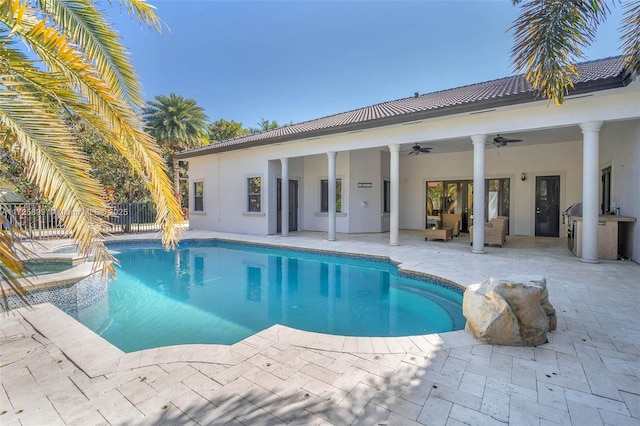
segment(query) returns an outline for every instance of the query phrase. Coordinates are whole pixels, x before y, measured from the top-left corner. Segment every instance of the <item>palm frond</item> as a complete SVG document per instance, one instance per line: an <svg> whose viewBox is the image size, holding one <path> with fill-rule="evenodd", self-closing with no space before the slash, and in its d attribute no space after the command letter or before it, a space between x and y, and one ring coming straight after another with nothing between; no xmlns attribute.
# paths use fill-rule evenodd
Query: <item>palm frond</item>
<svg viewBox="0 0 640 426"><path fill-rule="evenodd" d="M622 25L620 29L622 33L621 38L623 41L623 51L628 59L628 68L632 71L640 74L640 1L636 0L637 1L630 1L624 4L624 16Z"/></svg>
<svg viewBox="0 0 640 426"><path fill-rule="evenodd" d="M574 64L583 57L582 49L590 44L595 38L598 25L605 19L609 11L605 0L532 0L521 5L522 12L510 29L514 31L515 44L511 53L515 70L523 73L533 88L538 89L542 96L561 104L576 75L577 70ZM513 1L517 4L523 2Z"/></svg>
<svg viewBox="0 0 640 426"><path fill-rule="evenodd" d="M143 111L143 116L149 132L161 145L165 145L173 152L208 144L208 118L202 107L198 106L194 99L188 99L171 92L169 96L161 95L155 96L154 100L148 102L146 107Z"/></svg>
<svg viewBox="0 0 640 426"><path fill-rule="evenodd" d="M119 44L117 34L112 30L107 22L103 13L89 0L40 0L41 9L54 23L57 28L63 28L64 32L86 57L91 58L93 65L104 81L118 97L139 107L143 106L143 97L137 81L138 77L131 64L128 52Z"/></svg>
<svg viewBox="0 0 640 426"><path fill-rule="evenodd" d="M182 214L180 207L172 195L165 167L156 144L142 129L142 123L129 104L118 98L100 78L99 74L83 58L66 37L55 29L47 26L44 21L37 21L33 13L23 19L21 27L17 32L42 60L47 67L55 73L59 73L77 89L87 101L87 105L93 109L94 116L82 116L89 122L104 129L105 124L113 129L105 140L128 159L134 171L144 178L148 188L156 205L158 214L157 220L163 223L164 236L163 240L166 245L172 246L177 242ZM0 20L8 21L10 26L16 22L11 17L0 14ZM99 117L104 123L97 122L94 117Z"/></svg>
<svg viewBox="0 0 640 426"><path fill-rule="evenodd" d="M161 33L163 22L155 13L155 7L144 0L118 0L119 5L126 10L131 18L135 18L138 22L156 30ZM113 0L107 0L111 4Z"/></svg>
<svg viewBox="0 0 640 426"><path fill-rule="evenodd" d="M52 205L59 213L66 227L71 230L72 236L78 243L82 253L89 253L95 250L98 258L105 263L106 270L113 272L113 258L108 253L102 242L101 231L105 223L96 213L107 212L107 207L103 199L102 187L88 173L88 164L85 157L72 141L69 130L61 120L57 111L52 111L49 104L43 103L30 92L20 90L20 85L13 91L0 91L0 125L19 147L21 158L25 165L29 179L37 185L45 196L52 201Z"/></svg>
<svg viewBox="0 0 640 426"><path fill-rule="evenodd" d="M4 43L0 43L0 82L9 89L20 85L20 90L35 93L44 101L58 106L60 110L66 109L85 114L92 114L91 110L80 98L77 93L69 89L67 82L61 75L43 71L35 65L34 61L30 59L20 50L16 48L16 44L13 39L6 39ZM0 38L4 33L0 30Z"/></svg>

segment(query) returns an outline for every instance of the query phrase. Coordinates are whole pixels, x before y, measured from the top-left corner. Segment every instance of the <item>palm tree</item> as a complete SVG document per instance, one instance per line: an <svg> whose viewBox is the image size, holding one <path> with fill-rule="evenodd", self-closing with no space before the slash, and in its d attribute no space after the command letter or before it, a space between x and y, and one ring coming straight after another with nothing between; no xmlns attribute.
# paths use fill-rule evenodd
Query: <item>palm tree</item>
<svg viewBox="0 0 640 426"><path fill-rule="evenodd" d="M247 130L251 133L255 133L273 130L279 128L280 126L276 120L271 121L262 117L261 118L260 122L257 123L259 127L249 127Z"/></svg>
<svg viewBox="0 0 640 426"><path fill-rule="evenodd" d="M49 0L36 2L22 1L0 1L0 146L18 159L26 175L64 218L64 223L84 254L95 250L95 258L105 271L113 274L113 259L103 244L104 215L108 210L102 186L89 175L89 165L63 117L63 111L81 119L109 145L127 159L135 173L143 179L157 207L157 221L163 227L163 243L168 247L177 243L181 210L174 197L159 148L151 136L145 132L142 120L138 112L144 105L141 89L127 52L103 11L103 3L96 0ZM6 221L0 232L0 277L19 292L20 288L17 278L25 273L20 254L26 251ZM160 31L161 22L150 5L143 0L119 0L120 4L141 23Z"/></svg>
<svg viewBox="0 0 640 426"><path fill-rule="evenodd" d="M532 86L540 91L542 95L558 104L562 103L569 88L573 87L573 80L578 73L574 64L584 57L582 49L592 43L595 39L598 25L606 19L610 10L606 0L512 0L514 5L521 4L521 13L511 28L514 32L515 44L512 50L512 58L515 70L524 72L526 78ZM640 0L634 0L622 4L625 10L621 31L621 37L623 50L628 59L628 69L632 72L640 72ZM619 2L610 1L614 4Z"/></svg>
<svg viewBox="0 0 640 426"><path fill-rule="evenodd" d="M154 96L155 101L149 101L143 112L145 122L151 135L172 154L186 149L193 148L208 144L208 118L202 107L198 106L194 99L186 99L181 96L171 93L168 97L163 95ZM179 160L172 155L173 185L175 198L180 202L179 181Z"/></svg>

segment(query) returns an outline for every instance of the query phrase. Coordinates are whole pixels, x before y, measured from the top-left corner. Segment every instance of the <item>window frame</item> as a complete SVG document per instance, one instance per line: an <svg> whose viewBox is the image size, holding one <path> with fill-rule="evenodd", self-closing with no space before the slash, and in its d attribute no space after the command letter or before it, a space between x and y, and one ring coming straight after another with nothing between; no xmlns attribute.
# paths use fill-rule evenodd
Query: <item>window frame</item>
<svg viewBox="0 0 640 426"><path fill-rule="evenodd" d="M321 178L320 181L320 213L328 213L328 186L329 178ZM342 183L342 178L336 177L336 213L342 213L343 188Z"/></svg>
<svg viewBox="0 0 640 426"><path fill-rule="evenodd" d="M191 211L194 213L205 213L204 202L204 180L200 180L196 180L192 181L193 185L193 207ZM199 197L198 194L197 187L199 184L201 187L201 194ZM200 206L198 204L198 199L200 199ZM199 210L198 207L201 207Z"/></svg>
<svg viewBox="0 0 640 426"><path fill-rule="evenodd" d="M263 185L262 180L263 180L262 176L258 175L245 176L245 182L246 188L245 192L246 196L246 205L245 205L247 213L262 213L262 195ZM259 179L258 187L259 185L259 192L251 192L253 179ZM257 201L258 209L255 209L255 197L257 197ZM252 197L254 197L253 203L252 201Z"/></svg>

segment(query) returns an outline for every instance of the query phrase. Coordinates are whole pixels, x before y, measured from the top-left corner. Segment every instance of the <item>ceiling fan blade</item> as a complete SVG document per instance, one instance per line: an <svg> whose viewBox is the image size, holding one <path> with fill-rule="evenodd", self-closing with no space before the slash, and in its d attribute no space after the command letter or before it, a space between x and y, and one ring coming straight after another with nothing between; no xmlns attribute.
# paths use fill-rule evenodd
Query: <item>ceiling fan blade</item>
<svg viewBox="0 0 640 426"><path fill-rule="evenodd" d="M504 137L498 134L493 140L494 144L500 144L500 146L504 146L508 143L512 143L521 142L522 140L523 139L518 139L512 138L514 139Z"/></svg>

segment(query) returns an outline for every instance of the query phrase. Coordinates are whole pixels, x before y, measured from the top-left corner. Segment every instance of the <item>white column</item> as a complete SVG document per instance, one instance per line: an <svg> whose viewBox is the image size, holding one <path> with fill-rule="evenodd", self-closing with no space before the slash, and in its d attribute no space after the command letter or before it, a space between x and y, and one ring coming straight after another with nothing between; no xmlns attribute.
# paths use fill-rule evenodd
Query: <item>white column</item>
<svg viewBox="0 0 640 426"><path fill-rule="evenodd" d="M336 160L337 152L327 152L328 160L328 241L336 241Z"/></svg>
<svg viewBox="0 0 640 426"><path fill-rule="evenodd" d="M598 203L599 189L599 134L603 121L592 121L580 124L583 135L583 203L582 226L582 256L581 261L591 263L598 263L598 225L599 207Z"/></svg>
<svg viewBox="0 0 640 426"><path fill-rule="evenodd" d="M288 236L289 230L289 181L288 158L281 158L281 227L281 236Z"/></svg>
<svg viewBox="0 0 640 426"><path fill-rule="evenodd" d="M485 151L486 135L473 135L471 138L473 142L474 150L473 209L473 240L472 253L485 253L484 246L484 223L485 219L484 215L485 207L484 203L485 183Z"/></svg>
<svg viewBox="0 0 640 426"><path fill-rule="evenodd" d="M399 152L400 144L389 144L390 156L390 240L389 245L394 246L399 245Z"/></svg>

